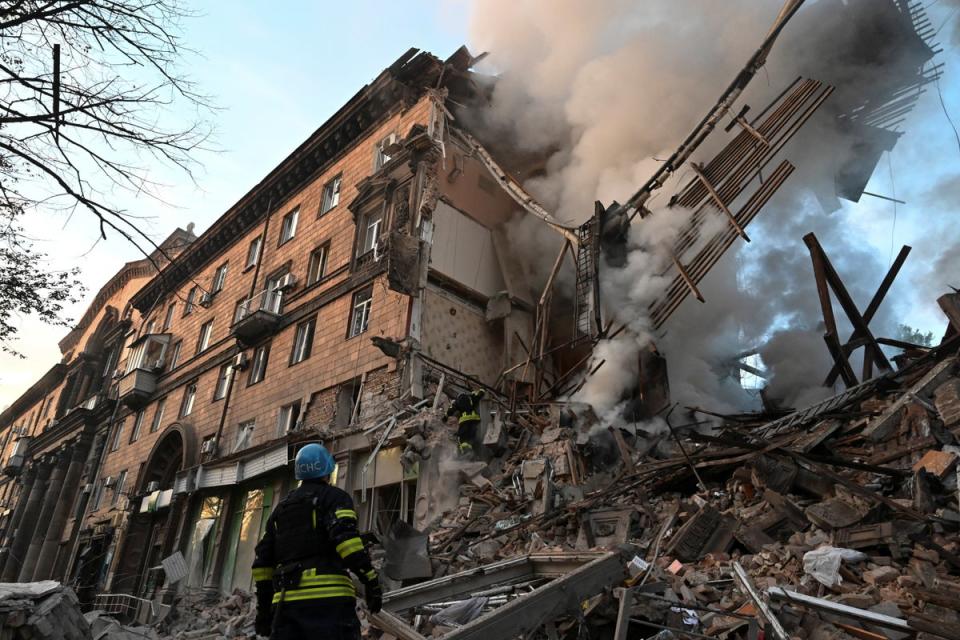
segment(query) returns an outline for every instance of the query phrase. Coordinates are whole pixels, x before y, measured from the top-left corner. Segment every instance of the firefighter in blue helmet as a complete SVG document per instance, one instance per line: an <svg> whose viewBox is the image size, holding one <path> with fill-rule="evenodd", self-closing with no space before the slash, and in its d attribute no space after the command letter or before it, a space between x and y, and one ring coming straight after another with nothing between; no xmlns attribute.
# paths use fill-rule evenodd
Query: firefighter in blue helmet
<svg viewBox="0 0 960 640"><path fill-rule="evenodd" d="M360 637L360 626L355 609L355 588L347 570L356 575L364 587L365 598L370 611L375 613L381 610L382 592L378 578L357 528L357 517L352 500L347 493L328 483L336 465L331 455L321 444L308 444L298 451L295 462L295 477L303 483L279 503L269 518L264 536L256 547L253 572L257 596L256 633L276 639L324 638L334 640L354 640Z"/></svg>
<svg viewBox="0 0 960 640"><path fill-rule="evenodd" d="M479 413L480 402L485 392L481 389L468 393L460 393L447 411L447 417L458 416L458 422L457 438L458 442L458 451L461 456L469 456L473 454L473 444L477 438L481 417Z"/></svg>

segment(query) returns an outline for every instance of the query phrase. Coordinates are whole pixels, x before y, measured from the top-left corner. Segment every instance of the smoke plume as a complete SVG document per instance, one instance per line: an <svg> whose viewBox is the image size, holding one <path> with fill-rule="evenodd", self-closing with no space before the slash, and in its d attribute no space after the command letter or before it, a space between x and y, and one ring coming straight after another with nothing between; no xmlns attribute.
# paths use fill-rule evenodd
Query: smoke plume
<svg viewBox="0 0 960 640"><path fill-rule="evenodd" d="M691 212L664 207L684 172L649 203L655 214L634 223L629 231L627 265L621 269L601 266L601 289L606 315L626 324L630 330L597 346L595 361L606 361L577 395L604 415L620 406L637 384L637 353L652 339L668 360L673 400L724 410L745 408L757 402L738 383L735 361L747 349L758 348L769 375L768 394L786 405L802 405L832 392L820 386L829 365L810 260L801 236L814 231L862 310L886 270L886 259L866 249L836 196L848 187L838 183L837 172L858 157L854 168L869 175L873 165L857 156L875 141L843 117L844 110L854 110L863 96L873 96L895 77L918 67L924 48L897 30L898 16L894 2L819 0L801 10L775 46L767 64L736 108L749 103L755 114L800 74L839 86L830 103L782 153L799 168L751 227L752 244L736 244L699 286L708 304L688 298L659 335L651 335L647 307L665 285L666 251ZM471 47L490 52L487 62L499 76L481 126L528 149L551 155L544 172L525 185L564 222L582 223L593 213L593 201L624 201L648 178L697 123L759 45L781 7L781 0L660 0L642 3L619 0L585 3L572 0L490 0L476 3L471 28ZM872 322L878 335L891 335L897 320L888 304ZM730 136L718 131L693 159L705 162ZM518 245L539 243L541 234L517 225ZM704 237L726 222L719 213L710 218ZM555 253L542 250L523 252L552 262ZM542 275L551 268L538 263L529 270ZM942 254L945 261L960 261L954 251Z"/></svg>

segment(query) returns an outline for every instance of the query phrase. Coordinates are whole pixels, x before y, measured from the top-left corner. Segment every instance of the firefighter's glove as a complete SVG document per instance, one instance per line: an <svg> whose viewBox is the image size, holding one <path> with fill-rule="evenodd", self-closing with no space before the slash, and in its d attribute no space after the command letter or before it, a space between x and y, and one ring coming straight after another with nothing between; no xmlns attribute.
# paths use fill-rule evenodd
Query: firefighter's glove
<svg viewBox="0 0 960 640"><path fill-rule="evenodd" d="M382 601L383 593L378 579L375 578L365 584L365 598L368 610L374 614L379 613L382 609Z"/></svg>

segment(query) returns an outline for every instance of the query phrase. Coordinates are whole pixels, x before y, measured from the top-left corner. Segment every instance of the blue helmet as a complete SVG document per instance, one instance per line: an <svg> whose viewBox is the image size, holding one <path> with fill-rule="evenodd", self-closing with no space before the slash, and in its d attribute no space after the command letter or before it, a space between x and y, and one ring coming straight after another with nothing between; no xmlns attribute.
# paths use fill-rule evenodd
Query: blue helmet
<svg viewBox="0 0 960 640"><path fill-rule="evenodd" d="M336 464L333 457L325 447L316 443L304 445L298 452L295 459L295 478L299 480L323 478L329 476L334 472Z"/></svg>

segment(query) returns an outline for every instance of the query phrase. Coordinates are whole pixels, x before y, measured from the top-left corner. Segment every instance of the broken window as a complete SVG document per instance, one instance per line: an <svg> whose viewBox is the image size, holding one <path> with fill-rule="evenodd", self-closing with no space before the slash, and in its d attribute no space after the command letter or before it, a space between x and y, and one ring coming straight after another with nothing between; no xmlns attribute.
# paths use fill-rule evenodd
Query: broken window
<svg viewBox="0 0 960 640"><path fill-rule="evenodd" d="M248 248L246 260L245 268L249 268L255 266L259 259L262 241L262 236L258 236L252 240Z"/></svg>
<svg viewBox="0 0 960 640"><path fill-rule="evenodd" d="M249 447L255 427L256 423L255 419L251 419L240 423L238 426L237 437L231 453L235 453Z"/></svg>
<svg viewBox="0 0 960 640"><path fill-rule="evenodd" d="M100 507L103 491L105 478L100 478L94 483L93 494L90 501L92 506L92 511L97 511Z"/></svg>
<svg viewBox="0 0 960 640"><path fill-rule="evenodd" d="M203 587L206 576L212 565L214 547L217 527L220 520L222 504L222 498L215 496L203 498L199 511L194 521L193 533L188 544L186 560L189 571L187 586L196 587Z"/></svg>
<svg viewBox="0 0 960 640"><path fill-rule="evenodd" d="M360 377L344 383L339 388L337 392L337 402L335 414L335 426L340 427L345 427L352 423L355 417L359 415L359 402L361 395L361 390L362 386Z"/></svg>
<svg viewBox="0 0 960 640"><path fill-rule="evenodd" d="M181 352L182 344L182 340L179 340L173 345L170 360L169 370L171 371L178 366Z"/></svg>
<svg viewBox="0 0 960 640"><path fill-rule="evenodd" d="M143 334L148 335L154 332L155 323L155 319L150 319L146 325Z"/></svg>
<svg viewBox="0 0 960 640"><path fill-rule="evenodd" d="M339 202L341 183L341 176L339 175L326 183L323 189L322 199L320 213L322 215L334 208Z"/></svg>
<svg viewBox="0 0 960 640"><path fill-rule="evenodd" d="M375 146L374 165L374 172L378 171L391 160L391 156L388 153L390 146L396 143L397 139L397 135L395 133L391 133L378 142Z"/></svg>
<svg viewBox="0 0 960 640"><path fill-rule="evenodd" d="M269 344L264 344L255 349L248 379L248 386L255 384L261 381L265 378L269 354Z"/></svg>
<svg viewBox="0 0 960 640"><path fill-rule="evenodd" d="M200 326L200 332L198 338L196 353L200 353L206 350L209 346L212 334L213 320L211 319Z"/></svg>
<svg viewBox="0 0 960 640"><path fill-rule="evenodd" d="M313 251L310 256L307 275L307 286L317 283L322 279L325 273L329 244L324 244Z"/></svg>
<svg viewBox="0 0 960 640"><path fill-rule="evenodd" d="M231 374L231 364L227 364L220 367L218 375L217 383L215 388L213 400L215 401L225 398L229 383L229 379Z"/></svg>
<svg viewBox="0 0 960 640"><path fill-rule="evenodd" d="M364 332L368 329L371 306L372 306L372 286L363 289L357 292L353 296L350 323L348 334L348 338L352 338Z"/></svg>
<svg viewBox="0 0 960 640"><path fill-rule="evenodd" d="M127 470L122 470L118 475L113 488L113 493L111 501L111 506L117 505L120 496L122 495L127 475Z"/></svg>
<svg viewBox="0 0 960 640"><path fill-rule="evenodd" d="M122 421L118 423L118 424L114 432L110 450L112 452L116 451L119 449L124 422Z"/></svg>
<svg viewBox="0 0 960 640"><path fill-rule="evenodd" d="M290 366L303 361L310 357L312 349L316 322L316 316L297 325L293 348L290 359Z"/></svg>
<svg viewBox="0 0 960 640"><path fill-rule="evenodd" d="M175 312L176 304L177 303L173 302L167 308L162 327L162 330L165 331L169 330L172 325L173 317Z"/></svg>
<svg viewBox="0 0 960 640"><path fill-rule="evenodd" d="M383 213L382 209L378 209L377 211L366 214L361 221L360 235L357 254L357 258L375 250L382 229Z"/></svg>
<svg viewBox="0 0 960 640"><path fill-rule="evenodd" d="M222 290L224 286L228 267L228 263L225 262L217 268L214 274L212 284L212 293L216 293Z"/></svg>
<svg viewBox="0 0 960 640"><path fill-rule="evenodd" d="M186 301L185 300L184 316L188 315L192 313L198 291L198 287L194 286L189 290Z"/></svg>
<svg viewBox="0 0 960 640"><path fill-rule="evenodd" d="M160 427L163 419L166 397L161 397L157 402L155 411L150 428L150 432L156 432Z"/></svg>
<svg viewBox="0 0 960 640"><path fill-rule="evenodd" d="M262 535L269 516L273 494L273 487L268 486L247 491L241 502L242 508L235 510L230 527L228 551L224 564L220 585L223 592L228 593L237 588L249 591L253 586L252 567L256 545Z"/></svg>
<svg viewBox="0 0 960 640"><path fill-rule="evenodd" d="M295 402L281 406L278 415L278 437L296 429L297 424L300 414L300 399Z"/></svg>
<svg viewBox="0 0 960 640"><path fill-rule="evenodd" d="M181 418L188 416L192 413L197 389L197 382L192 382L185 387L181 406L180 415Z"/></svg>
<svg viewBox="0 0 960 640"><path fill-rule="evenodd" d="M137 441L140 435L144 418L145 411L141 410L136 413L134 421L133 427L130 438L130 443L133 443Z"/></svg>
<svg viewBox="0 0 960 640"><path fill-rule="evenodd" d="M282 221L279 242L278 246L283 244L294 238L296 232L299 214L299 207L297 207L285 215Z"/></svg>

